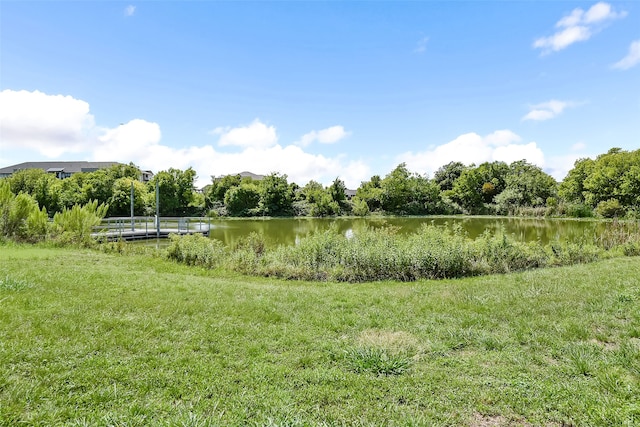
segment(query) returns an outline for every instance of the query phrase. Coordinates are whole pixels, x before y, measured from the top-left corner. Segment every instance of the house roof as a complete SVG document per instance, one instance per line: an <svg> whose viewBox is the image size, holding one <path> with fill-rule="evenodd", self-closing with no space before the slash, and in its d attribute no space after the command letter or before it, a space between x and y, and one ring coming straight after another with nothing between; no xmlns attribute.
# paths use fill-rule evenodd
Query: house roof
<svg viewBox="0 0 640 427"><path fill-rule="evenodd" d="M29 169L41 169L50 172L63 172L67 173L90 172L120 164L117 162L100 162L78 161L52 161L50 162L26 162L5 167L0 169L0 174L11 174L20 170Z"/></svg>
<svg viewBox="0 0 640 427"><path fill-rule="evenodd" d="M264 175L256 174L246 171L244 171L238 174L241 176L239 177L244 178L248 177L254 180L260 180L264 179L265 176Z"/></svg>

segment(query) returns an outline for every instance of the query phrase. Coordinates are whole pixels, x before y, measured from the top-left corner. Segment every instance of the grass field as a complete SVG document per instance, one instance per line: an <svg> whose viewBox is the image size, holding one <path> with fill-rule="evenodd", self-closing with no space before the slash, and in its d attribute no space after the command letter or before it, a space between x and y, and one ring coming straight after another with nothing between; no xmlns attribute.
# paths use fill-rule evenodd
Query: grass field
<svg viewBox="0 0 640 427"><path fill-rule="evenodd" d="M454 280L349 284L341 283L290 282L237 275L183 266L158 258L139 255L120 256L91 251L0 245L0 425L111 425L116 426L301 425L640 426L640 258L615 258L591 264Z"/></svg>

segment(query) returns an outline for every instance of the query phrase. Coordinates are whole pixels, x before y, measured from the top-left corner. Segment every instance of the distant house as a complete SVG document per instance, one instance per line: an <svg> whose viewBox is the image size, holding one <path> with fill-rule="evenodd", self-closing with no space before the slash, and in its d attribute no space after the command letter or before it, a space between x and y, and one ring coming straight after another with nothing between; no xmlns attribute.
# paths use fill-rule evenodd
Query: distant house
<svg viewBox="0 0 640 427"><path fill-rule="evenodd" d="M26 162L6 167L0 169L0 178L5 178L9 177L14 173L21 170L34 169L41 169L48 173L54 174L57 178L62 179L68 178L76 173L85 172L93 172L102 169L109 168L116 165L122 165L118 162L100 162L78 161L53 161L49 162ZM149 171L141 171L140 181L147 182L154 176L153 172Z"/></svg>
<svg viewBox="0 0 640 427"><path fill-rule="evenodd" d="M245 171L242 172L237 175L240 175L241 178L250 178L253 180L260 180L264 179L265 176L263 175L255 174L251 172Z"/></svg>
<svg viewBox="0 0 640 427"><path fill-rule="evenodd" d="M148 170L142 170L141 172L140 181L144 183L148 182L153 178L154 174L152 171Z"/></svg>

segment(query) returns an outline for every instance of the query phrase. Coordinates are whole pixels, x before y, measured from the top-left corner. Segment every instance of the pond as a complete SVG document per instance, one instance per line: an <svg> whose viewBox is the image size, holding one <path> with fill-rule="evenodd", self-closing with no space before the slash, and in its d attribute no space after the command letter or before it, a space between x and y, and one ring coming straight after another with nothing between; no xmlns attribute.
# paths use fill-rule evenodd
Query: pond
<svg viewBox="0 0 640 427"><path fill-rule="evenodd" d="M557 240L575 241L586 238L590 241L597 235L610 226L611 222L577 220L525 218L485 217L470 217L456 216L454 217L390 217L340 218L322 218L216 219L211 220L210 237L218 239L227 245L233 245L240 239L254 232L264 235L268 243L274 245L293 244L301 238L313 232L323 231L335 226L341 234L350 235L365 227L378 228L388 226L397 227L399 233L404 234L416 232L423 224L431 224L444 227L452 227L457 223L472 239L487 231L493 233L501 229L519 241L539 241L544 244Z"/></svg>

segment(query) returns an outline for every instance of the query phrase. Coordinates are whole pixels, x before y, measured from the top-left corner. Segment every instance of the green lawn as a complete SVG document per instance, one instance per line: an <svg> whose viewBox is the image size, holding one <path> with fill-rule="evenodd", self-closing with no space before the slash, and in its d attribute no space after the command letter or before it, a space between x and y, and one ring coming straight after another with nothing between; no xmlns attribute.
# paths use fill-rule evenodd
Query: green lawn
<svg viewBox="0 0 640 427"><path fill-rule="evenodd" d="M0 246L0 425L112 425L116 426L299 425L638 426L640 417L640 258L618 258L585 265L465 279L406 283L384 282L358 284L295 282L241 276L181 266L165 260L137 255L120 256L80 250Z"/></svg>

